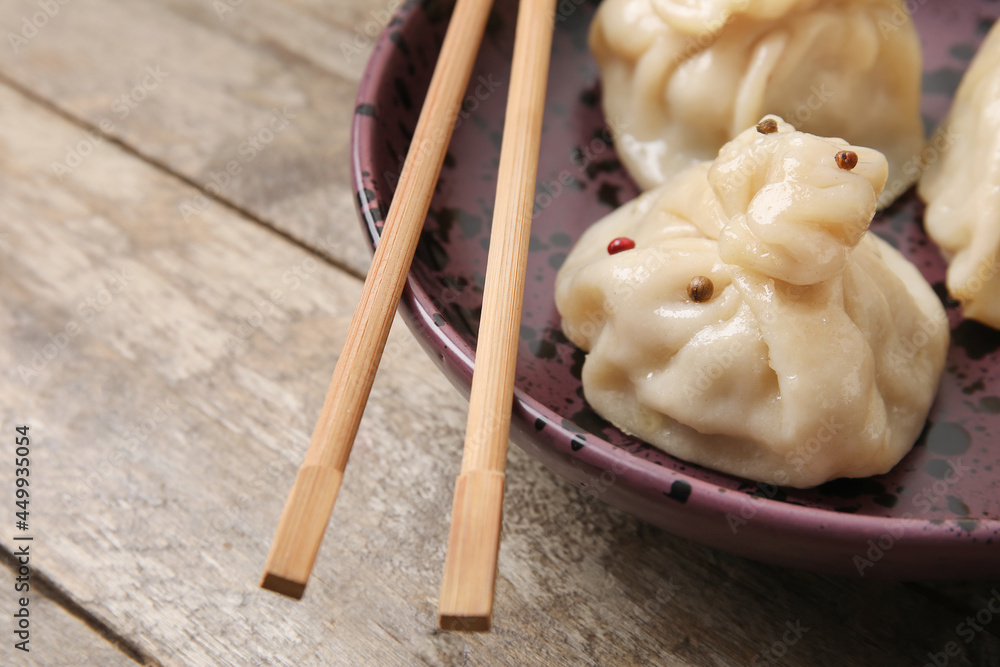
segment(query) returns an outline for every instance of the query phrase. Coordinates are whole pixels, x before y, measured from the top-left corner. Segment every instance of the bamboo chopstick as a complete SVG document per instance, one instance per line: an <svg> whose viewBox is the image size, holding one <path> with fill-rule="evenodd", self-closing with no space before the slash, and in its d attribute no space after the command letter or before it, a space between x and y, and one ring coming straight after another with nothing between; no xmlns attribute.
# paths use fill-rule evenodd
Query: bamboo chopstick
<svg viewBox="0 0 1000 667"><path fill-rule="evenodd" d="M481 319L461 473L456 482L451 526L439 606L439 623L443 630L489 631L491 619L501 524L505 469L517 350L546 85L550 58L556 0L521 0L518 12L509 96L507 104Z"/></svg>
<svg viewBox="0 0 1000 667"><path fill-rule="evenodd" d="M490 11L492 0L457 0L397 188L364 287L308 449L283 510L265 566L261 587L300 599L312 569L339 490L348 459L406 279L429 206Z"/></svg>

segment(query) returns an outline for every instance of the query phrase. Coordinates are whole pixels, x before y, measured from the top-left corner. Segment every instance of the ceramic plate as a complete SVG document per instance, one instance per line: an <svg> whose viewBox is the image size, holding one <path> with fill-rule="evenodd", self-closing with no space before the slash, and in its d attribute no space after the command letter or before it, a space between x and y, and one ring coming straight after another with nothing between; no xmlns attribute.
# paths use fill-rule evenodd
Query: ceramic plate
<svg viewBox="0 0 1000 667"><path fill-rule="evenodd" d="M911 191L871 226L915 263L946 302L954 337L945 374L926 428L910 454L888 474L865 479L837 480L808 491L770 487L688 464L621 433L591 410L583 398L580 376L584 355L563 337L553 299L554 278L569 249L585 228L639 192L615 156L601 111L598 71L585 43L596 2L565 0L559 5L548 89L518 361L512 439L560 475L583 488L580 504L602 500L677 534L762 561L850 575L902 578L967 578L1000 576L1000 334L961 317L960 309L943 294L944 263L921 229L922 206ZM485 270L517 3L497 2L490 20L409 278L402 309L411 328L444 372L467 394L470 384ZM377 242L453 5L450 0L407 3L382 34L362 80L353 124L353 176L362 223L372 243ZM923 111L929 128L934 128L946 113L961 76L1000 9L991 1L949 2L911 2L925 55Z"/></svg>

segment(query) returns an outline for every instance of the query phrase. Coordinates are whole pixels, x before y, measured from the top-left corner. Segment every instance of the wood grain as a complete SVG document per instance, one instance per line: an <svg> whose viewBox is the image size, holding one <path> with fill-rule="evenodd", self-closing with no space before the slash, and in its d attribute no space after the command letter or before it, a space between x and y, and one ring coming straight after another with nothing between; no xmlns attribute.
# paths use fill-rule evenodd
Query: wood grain
<svg viewBox="0 0 1000 667"><path fill-rule="evenodd" d="M403 328L394 329L354 451L356 474L347 478L333 519L351 527L325 548L314 575L324 583L300 603L257 590L256 579L281 504L318 407L331 353L339 347L361 283L227 209L212 206L205 225L185 227L161 213L189 195L192 188L110 144L94 150L94 167L57 180L44 169L79 129L8 89L0 89L0 238L4 239L0 269L0 357L0 423L28 422L40 444L34 468L39 489L38 564L77 602L164 665L489 665L748 664L798 620L810 629L778 665L916 665L951 641L967 609L899 584L835 579L758 564L680 540L600 504L554 477L517 449L511 451L493 633L473 636L435 633L435 582L443 564L451 477L459 462L465 402L443 379ZM23 380L17 371L73 319L82 329L36 376ZM966 664L994 665L1000 650L993 626L963 648ZM116 274L128 285L86 323L78 306L98 297ZM0 502L0 526L12 521L10 504ZM0 488L9 488L11 470L0 465ZM965 592L990 590L991 583L979 582Z"/></svg>
<svg viewBox="0 0 1000 667"><path fill-rule="evenodd" d="M11 622L5 622L4 642L0 654L6 658L6 664L30 667L134 667L141 663L131 658L118 647L87 626L85 622L67 612L64 608L44 595L29 591L29 640L25 647L27 652L12 648L12 644L22 639L13 637ZM24 595L14 590L16 576L8 567L0 566L0 607L6 615L19 609L19 599Z"/></svg>
<svg viewBox="0 0 1000 667"><path fill-rule="evenodd" d="M255 583L285 491L291 482L362 284L325 257L358 274L367 262L340 156L354 84L305 59L284 57L294 36L275 26L270 41L242 41L235 17L218 22L209 3L108 2L68 3L21 55L2 52L0 73L24 92L0 85L0 423L29 422L40 445L36 459L38 566L77 604L163 665L727 665L758 664L796 621L809 630L769 664L821 666L923 665L954 641L961 651L948 665L1000 665L1000 625L996 620L965 643L958 626L982 610L1000 582L924 585L832 578L754 563L677 538L594 501L604 483L597 477L578 489L552 476L519 449L511 448L493 630L489 635L456 635L434 631L453 474L458 469L466 406L399 323L393 328L333 520L352 528L324 547L314 576L323 582L298 604L258 590ZM275 104L298 100L299 89L311 100L294 127L311 129L292 141L291 127L249 166L231 198L241 210L213 204L189 225L176 212L236 140ZM176 93L148 99L115 128L123 146L104 141L69 175L57 178L49 167L85 136L85 124L107 116L115 97L135 85L134 75L158 59L175 66ZM44 665L116 664L103 639L46 619L37 636L52 638ZM72 321L81 328L52 359L38 358L39 374L20 375ZM287 4L290 26L310 22L318 2ZM5 28L38 5L24 2L0 4ZM350 21L373 5L330 0L327 15L343 6ZM262 219L316 249L314 254L260 224ZM0 462L0 491L11 488L12 468ZM270 3L243 3L244 21ZM10 526L12 505L2 501L0 526ZM0 662L17 664L4 642ZM0 527L0 544L11 547L8 530Z"/></svg>
<svg viewBox="0 0 1000 667"><path fill-rule="evenodd" d="M338 46L348 38L347 30L315 21L314 16L282 3L243 3L220 19L213 2L133 2L129 0L89 0L85 7L67 3L18 53L9 48L0 49L0 75L60 110L87 123L52 160L64 163L73 159L79 141L85 151L90 133L123 142L138 154L204 189L217 186L217 198L312 248L360 277L371 261L357 226L353 194L347 186L350 160L348 128L353 115L356 84L367 55L354 56L347 71L303 57L298 51L308 46L310 54L326 53L335 63L347 63ZM190 224L205 225L205 193L193 191L167 215ZM39 9L34 3L0 3L0 30L18 34L25 16ZM78 169L93 169L90 159L84 156ZM231 163L240 170L235 176L226 173ZM357 3L349 18L363 13Z"/></svg>

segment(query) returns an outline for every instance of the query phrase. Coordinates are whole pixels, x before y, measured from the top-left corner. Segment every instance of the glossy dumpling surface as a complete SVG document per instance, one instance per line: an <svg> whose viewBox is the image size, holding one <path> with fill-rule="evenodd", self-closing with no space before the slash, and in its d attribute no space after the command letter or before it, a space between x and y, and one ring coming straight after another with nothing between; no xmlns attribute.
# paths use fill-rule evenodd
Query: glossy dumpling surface
<svg viewBox="0 0 1000 667"><path fill-rule="evenodd" d="M586 230L557 275L556 300L567 337L588 352L582 375L586 400L610 422L680 458L754 480L806 488L837 477L859 477L887 472L910 449L922 428L938 384L948 343L948 326L941 303L917 270L894 249L867 232L888 167L879 152L799 132L777 118L774 132L765 134L751 128L723 147L715 161L694 164L662 187L645 193ZM697 276L712 281L710 299L692 288ZM610 253L609 244L620 237L635 243L633 249ZM837 154L851 152L858 160L851 170L838 165Z"/></svg>
<svg viewBox="0 0 1000 667"><path fill-rule="evenodd" d="M939 245L949 264L946 282L949 293L962 303L965 316L1000 329L1000 267L997 263L997 254L1000 249L1000 29L994 26L963 79L948 118L930 140L926 152L929 163L919 184L918 193L926 201L925 226L929 235Z"/></svg>
<svg viewBox="0 0 1000 667"><path fill-rule="evenodd" d="M880 205L885 206L916 181L924 133L920 114L921 60L919 39L901 0L603 0L591 27L590 44L601 71L604 109L621 159L642 189L658 186L694 162L714 158L721 146L766 114L778 114L804 131L827 136L840 136L853 143L875 148L888 157L889 176Z"/></svg>

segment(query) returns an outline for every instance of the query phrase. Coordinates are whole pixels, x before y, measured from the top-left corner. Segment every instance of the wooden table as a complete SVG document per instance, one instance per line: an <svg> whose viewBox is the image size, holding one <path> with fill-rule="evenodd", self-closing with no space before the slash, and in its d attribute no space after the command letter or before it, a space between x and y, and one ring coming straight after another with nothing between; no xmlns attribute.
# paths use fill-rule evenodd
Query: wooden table
<svg viewBox="0 0 1000 667"><path fill-rule="evenodd" d="M355 89L372 45L364 32L384 23L389 0L295 0L279 4L229 0L34 0L0 4L6 44L0 50L0 511L0 547L9 568L0 568L0 663L44 665L711 665L999 665L1000 621L971 633L964 619L986 609L1000 582L926 585L828 577L755 563L672 536L587 498L514 447L511 454L493 633L478 635L440 633L435 622L454 477L459 466L466 405L397 321L390 342L401 351L379 374L313 580L302 602L287 600L257 587L270 538L314 423L369 261L348 185L349 127ZM30 654L15 650L12 615L18 608L14 490L14 428L31 426Z"/></svg>

